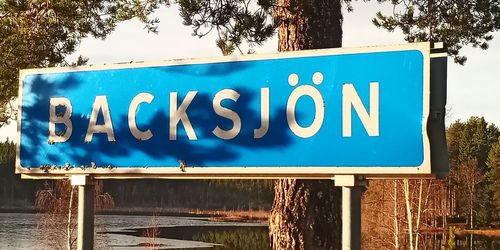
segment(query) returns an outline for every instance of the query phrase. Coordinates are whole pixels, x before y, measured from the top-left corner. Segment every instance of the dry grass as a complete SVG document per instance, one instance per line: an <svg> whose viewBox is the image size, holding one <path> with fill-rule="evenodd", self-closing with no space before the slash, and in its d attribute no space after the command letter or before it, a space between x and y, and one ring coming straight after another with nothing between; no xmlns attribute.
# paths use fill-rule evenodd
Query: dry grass
<svg viewBox="0 0 500 250"><path fill-rule="evenodd" d="M205 216L210 218L210 220L219 221L267 221L270 212L266 210L253 210L249 211L239 210L210 210L188 209L178 209L177 212L186 214L190 215Z"/></svg>
<svg viewBox="0 0 500 250"><path fill-rule="evenodd" d="M42 190L37 191L35 206L40 213L40 218L38 224L38 228L40 237L39 239L43 245L48 246L52 249L76 249L77 234L76 230L77 226L78 194L78 189L70 184L70 180L58 180L54 181L46 182ZM102 182L97 182L95 186L95 191L96 195L95 206L96 211L103 209L108 209L114 206L113 198L108 194L103 192ZM105 238L103 234L98 234L96 238L96 248L105 248Z"/></svg>
<svg viewBox="0 0 500 250"><path fill-rule="evenodd" d="M455 228L453 231L456 236L463 237L469 235L477 235L498 239L500 239L500 229L471 229ZM426 229L420 230L420 233L423 234L446 233L450 230L446 228L430 228Z"/></svg>
<svg viewBox="0 0 500 250"><path fill-rule="evenodd" d="M73 189L68 181L58 181L54 182L48 182L44 183L44 188L36 192L36 200L35 207L42 213L38 223L38 229L40 232L40 240L44 245L49 246L55 249L72 249L76 247L76 235L77 199L73 198L77 195L77 189Z"/></svg>
<svg viewBox="0 0 500 250"><path fill-rule="evenodd" d="M160 232L158 220L157 216L154 213L150 218L147 229L143 231L141 236L146 238L147 239L145 244L141 244L147 249L155 249L159 246L157 242L160 235Z"/></svg>
<svg viewBox="0 0 500 250"><path fill-rule="evenodd" d="M458 236L465 236L470 234L483 236L493 238L500 238L500 229L455 229L454 233Z"/></svg>
<svg viewBox="0 0 500 250"><path fill-rule="evenodd" d="M227 210L223 210L221 211L204 211L204 214L207 214L211 215L210 219L216 221L267 221L269 216L269 211L262 210L244 211Z"/></svg>
<svg viewBox="0 0 500 250"><path fill-rule="evenodd" d="M240 221L267 221L270 211L265 209L247 211L245 210L205 210L197 209L175 208L160 208L116 208L105 212L110 213L136 214L147 215L153 213L157 215L168 216L199 216L208 217L213 220Z"/></svg>

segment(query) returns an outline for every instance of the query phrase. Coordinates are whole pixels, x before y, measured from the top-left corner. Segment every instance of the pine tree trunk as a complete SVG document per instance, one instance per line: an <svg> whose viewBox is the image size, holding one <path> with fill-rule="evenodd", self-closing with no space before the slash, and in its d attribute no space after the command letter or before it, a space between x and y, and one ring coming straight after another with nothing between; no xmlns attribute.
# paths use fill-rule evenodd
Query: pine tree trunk
<svg viewBox="0 0 500 250"><path fill-rule="evenodd" d="M313 49L330 48L341 47L342 43L342 25L341 0L310 0L306 1L286 0L278 0L275 15L275 19L278 24L278 51L291 51Z"/></svg>
<svg viewBox="0 0 500 250"><path fill-rule="evenodd" d="M272 249L341 249L341 189L334 187L333 181L327 180L306 180L282 179L275 182L275 195L269 223L271 244ZM284 51L340 47L342 39L342 17L340 0L312 0L306 1L278 0L275 14L275 18L278 24L279 51Z"/></svg>

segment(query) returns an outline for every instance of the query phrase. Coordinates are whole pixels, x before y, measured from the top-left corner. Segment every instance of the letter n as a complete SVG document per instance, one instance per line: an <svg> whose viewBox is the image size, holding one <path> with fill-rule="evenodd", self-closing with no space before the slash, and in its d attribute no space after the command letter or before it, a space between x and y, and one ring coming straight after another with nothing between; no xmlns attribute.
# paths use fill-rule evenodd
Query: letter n
<svg viewBox="0 0 500 250"><path fill-rule="evenodd" d="M342 86L342 107L343 137L352 137L352 106L355 110L369 136L379 136L379 82L370 82L370 101L369 99L370 106L370 112L368 113L366 108L363 104L356 90L352 84L348 83Z"/></svg>

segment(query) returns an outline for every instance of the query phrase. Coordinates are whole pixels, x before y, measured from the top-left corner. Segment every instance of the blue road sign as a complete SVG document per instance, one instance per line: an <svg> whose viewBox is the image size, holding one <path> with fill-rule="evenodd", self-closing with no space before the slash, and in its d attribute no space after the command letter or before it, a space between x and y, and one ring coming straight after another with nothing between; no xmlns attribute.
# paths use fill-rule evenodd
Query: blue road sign
<svg viewBox="0 0 500 250"><path fill-rule="evenodd" d="M104 178L123 175L192 176L327 176L337 174L430 174L430 157L426 127L429 105L429 43L419 43L397 46L307 51L276 54L146 63L23 70L20 77L20 128L17 173L55 175L91 172Z"/></svg>

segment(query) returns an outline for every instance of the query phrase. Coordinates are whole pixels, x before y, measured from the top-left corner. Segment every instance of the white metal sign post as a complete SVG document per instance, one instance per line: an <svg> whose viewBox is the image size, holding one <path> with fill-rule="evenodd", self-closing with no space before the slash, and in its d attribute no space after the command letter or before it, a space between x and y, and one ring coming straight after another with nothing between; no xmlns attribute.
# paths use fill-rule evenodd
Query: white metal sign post
<svg viewBox="0 0 500 250"><path fill-rule="evenodd" d="M360 183L355 178L433 177L447 171L446 143L444 131L444 107L446 100L446 61L438 61L432 56L430 42L390 46L331 49L289 52L267 55L230 56L212 59L197 59L160 62L20 70L18 137L16 171L24 178L72 178L72 183L79 187L79 248L91 248L93 237L93 179L162 178L196 179L217 178L254 178L335 179L335 185L343 187L344 205L344 244L346 248L360 249ZM433 59L436 70L432 71Z"/></svg>
<svg viewBox="0 0 500 250"><path fill-rule="evenodd" d="M86 250L93 249L94 245L94 206L95 192L93 180L91 176L83 175L72 175L71 178L71 184L78 187L78 209L77 232L77 250Z"/></svg>
<svg viewBox="0 0 500 250"><path fill-rule="evenodd" d="M361 250L361 197L363 192L366 187L366 180L358 179L360 176L350 175L339 175L335 177L335 186L338 186L342 188L342 249L347 250L351 249L356 250Z"/></svg>

